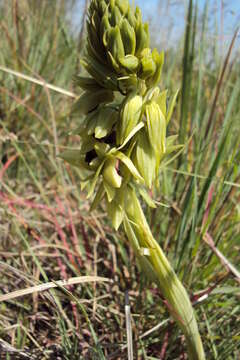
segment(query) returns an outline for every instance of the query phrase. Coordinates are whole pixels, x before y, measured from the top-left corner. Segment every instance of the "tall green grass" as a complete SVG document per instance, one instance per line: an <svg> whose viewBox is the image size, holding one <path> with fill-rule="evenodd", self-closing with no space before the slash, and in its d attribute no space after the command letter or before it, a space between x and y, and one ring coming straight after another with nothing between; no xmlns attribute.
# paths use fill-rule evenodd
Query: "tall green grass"
<svg viewBox="0 0 240 360"><path fill-rule="evenodd" d="M114 279L114 286L99 284L73 287L69 289L75 299L62 289L1 303L0 338L17 349L34 350L39 358L50 358L54 354L66 359L80 358L85 359L101 358L112 359L126 358L125 342L124 291L129 289L133 318L135 353L137 359L179 359L185 350L180 334L169 318L165 306L156 301L161 296L154 287L145 287L146 280L138 271L125 237L115 234L108 224L103 211L90 214L87 200L79 188L79 171L70 169L55 156L63 148L78 148L79 138L65 135L77 126L76 120L68 116L72 100L38 85L0 71L0 155L2 162L0 166L0 250L1 292L5 293L44 281L88 274L96 274ZM180 133L179 142L186 145L183 152L171 163L162 167L159 190L153 197L168 206L146 211L153 233L167 252L171 261L190 294L198 315L200 329L208 359L238 359L240 355L239 302L239 280L230 265L237 268L239 263L240 218L239 199L240 178L239 157L239 141L240 92L239 63L234 35L232 45L222 59L218 54L218 42L209 42L209 9L207 2L202 15L197 8L197 2L189 0L184 37L175 49L166 49L166 59L161 87L180 91L169 134ZM72 33L71 25L66 18L67 2L61 1L42 2L14 1L1 3L0 19L1 37L0 66L26 74L77 93L72 80L77 70L79 37ZM222 261L208 244L211 236L215 246L228 260ZM76 298L84 308L74 304Z"/></svg>

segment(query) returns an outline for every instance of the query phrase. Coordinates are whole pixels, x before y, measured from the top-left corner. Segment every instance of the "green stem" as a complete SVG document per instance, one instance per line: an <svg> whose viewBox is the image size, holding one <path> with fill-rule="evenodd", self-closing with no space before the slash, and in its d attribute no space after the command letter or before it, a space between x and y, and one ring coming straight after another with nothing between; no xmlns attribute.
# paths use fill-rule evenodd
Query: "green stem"
<svg viewBox="0 0 240 360"><path fill-rule="evenodd" d="M171 266L158 243L154 238L152 234L134 190L128 188L127 194L127 204L126 213L127 217L124 221L125 230L130 241L134 248L141 266L142 266L144 271L151 275L153 280L153 276L169 305L169 311L183 332L187 343L189 359L194 360L204 360L205 356L193 308L187 293Z"/></svg>

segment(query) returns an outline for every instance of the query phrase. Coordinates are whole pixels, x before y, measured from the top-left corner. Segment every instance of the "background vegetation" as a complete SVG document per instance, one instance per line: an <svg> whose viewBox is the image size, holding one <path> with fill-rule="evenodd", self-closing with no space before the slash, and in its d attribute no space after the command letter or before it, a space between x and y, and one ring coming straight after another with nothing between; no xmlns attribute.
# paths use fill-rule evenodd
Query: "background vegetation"
<svg viewBox="0 0 240 360"><path fill-rule="evenodd" d="M73 98L21 78L20 74L25 74L77 94L81 91L74 86L73 76L80 71L79 57L84 45L84 2L77 34L72 20L76 6L74 1L9 0L0 2L0 26L1 30L0 63L0 250L1 293L7 293L48 281L86 275L97 275L112 279L113 283L103 282L87 283L69 287L67 292L62 289L40 292L0 303L0 356L7 359L58 359L127 359L124 306L124 291L129 290L133 322L133 331L136 359L186 359L184 340L169 316L164 301L157 289L139 273L134 256L123 234L114 232L105 214L104 203L98 211L89 214L89 204L79 185L79 170L71 168L57 157L62 149L79 147L79 137L68 135L78 124L69 114ZM169 95L180 88L177 106L168 130L170 134L179 134L179 143L186 143L185 149L173 162L163 164L158 191L152 196L165 205L153 210L145 209L154 234L158 239L190 294L197 313L207 359L239 359L240 355L240 275L236 268L240 260L240 164L240 132L239 128L240 110L240 73L237 31L231 34L231 39L221 52L221 34L216 26L209 28L213 16L206 2L203 12L198 9L199 3L190 0L185 9L185 33L175 44L168 45L169 23L152 21L152 45L165 47L166 59L160 88L169 88ZM8 73L6 68L19 72L18 76ZM209 29L214 36L209 39ZM171 17L171 5L168 10Z"/></svg>

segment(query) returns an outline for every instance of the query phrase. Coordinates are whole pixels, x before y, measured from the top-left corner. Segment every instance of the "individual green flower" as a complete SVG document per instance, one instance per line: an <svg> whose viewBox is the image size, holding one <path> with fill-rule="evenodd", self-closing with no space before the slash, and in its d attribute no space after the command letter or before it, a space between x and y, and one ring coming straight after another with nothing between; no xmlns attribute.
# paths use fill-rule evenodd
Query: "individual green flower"
<svg viewBox="0 0 240 360"><path fill-rule="evenodd" d="M139 95L134 91L128 95L122 105L120 115L119 123L119 127L117 133L117 140L119 145L123 145L122 144L130 133L139 122L141 118L142 112L143 101L142 96Z"/></svg>

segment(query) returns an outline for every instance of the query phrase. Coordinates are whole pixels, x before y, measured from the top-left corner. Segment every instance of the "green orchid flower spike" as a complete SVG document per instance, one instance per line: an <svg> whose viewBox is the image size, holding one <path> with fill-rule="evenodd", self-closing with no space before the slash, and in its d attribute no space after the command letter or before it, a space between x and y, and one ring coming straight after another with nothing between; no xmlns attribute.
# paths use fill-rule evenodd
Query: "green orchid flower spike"
<svg viewBox="0 0 240 360"><path fill-rule="evenodd" d="M166 102L167 91L160 92L158 85L164 60L163 53L150 49L148 24L142 22L141 12L138 7L134 10L127 0L92 0L89 7L87 25L87 42L85 56L81 62L89 77L76 76L75 83L85 91L73 105L72 114L82 120L75 133L81 136L81 148L77 151L69 151L62 154L62 158L71 164L80 167L84 176L82 180L82 187L87 189L88 197L93 199L91 208L95 209L100 202L105 199L109 217L116 231L122 223L127 236L142 269L159 287L168 304L169 311L185 335L189 356L193 360L204 360L205 356L193 309L186 291L176 275L158 243L154 238L142 210L138 195L141 195L149 206L156 206L146 190L154 185L158 176L160 164L165 156L179 147L174 145L175 137L166 138L166 128L172 113L177 94L173 96L167 107Z"/></svg>

